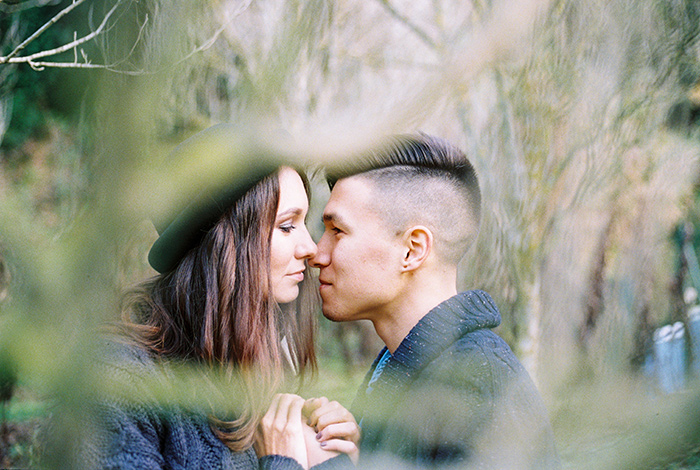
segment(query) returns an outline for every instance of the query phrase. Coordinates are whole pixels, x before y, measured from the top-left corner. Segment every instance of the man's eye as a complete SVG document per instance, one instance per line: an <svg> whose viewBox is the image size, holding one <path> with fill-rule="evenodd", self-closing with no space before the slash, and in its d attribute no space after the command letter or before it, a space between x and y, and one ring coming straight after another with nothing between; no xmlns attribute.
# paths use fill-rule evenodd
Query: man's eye
<svg viewBox="0 0 700 470"><path fill-rule="evenodd" d="M342 230L336 227L332 227L334 228L330 228L332 229L330 230L336 234L342 233Z"/></svg>

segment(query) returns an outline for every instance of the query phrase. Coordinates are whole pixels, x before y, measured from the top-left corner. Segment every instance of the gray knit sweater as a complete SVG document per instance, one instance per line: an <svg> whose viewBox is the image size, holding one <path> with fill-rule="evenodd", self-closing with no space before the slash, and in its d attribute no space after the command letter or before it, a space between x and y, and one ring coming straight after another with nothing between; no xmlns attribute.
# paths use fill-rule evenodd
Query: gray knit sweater
<svg viewBox="0 0 700 470"><path fill-rule="evenodd" d="M163 372L149 354L140 347L110 342L107 355L109 359L105 367L105 373L118 384L125 384L136 393L137 399L118 399L118 393L108 399L100 399L92 408L91 419L95 420L97 432L81 446L80 454L82 462L87 468L112 469L205 469L240 470L260 469L273 470L301 470L302 466L293 459L277 455L266 456L259 459L252 448L236 453L227 448L214 434L209 425L206 413L187 410L176 404L166 405L157 405L149 384L163 376ZM318 470L346 466L349 459L345 456L340 456L313 468Z"/></svg>

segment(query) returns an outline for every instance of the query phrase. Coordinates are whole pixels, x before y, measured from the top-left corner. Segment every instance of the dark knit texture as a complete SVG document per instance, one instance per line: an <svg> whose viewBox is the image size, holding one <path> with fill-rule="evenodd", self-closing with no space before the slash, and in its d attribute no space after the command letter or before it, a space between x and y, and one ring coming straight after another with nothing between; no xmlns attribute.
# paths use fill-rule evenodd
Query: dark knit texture
<svg viewBox="0 0 700 470"><path fill-rule="evenodd" d="M302 470L302 466L293 459L278 455L269 455L259 459L252 448L239 452L232 452L215 436L209 425L206 413L186 410L175 404L159 405L146 384L156 380L167 380L167 376L146 351L133 345L110 343L108 352L109 360L104 368L109 380L114 379L116 383L126 384L136 392L137 400L112 397L100 400L92 407L91 420L95 422L96 431L83 444L79 452L80 467L102 469L204 469L247 470L254 469L277 470ZM347 467L351 461L343 455L312 468L317 470Z"/></svg>
<svg viewBox="0 0 700 470"><path fill-rule="evenodd" d="M386 349L382 350L369 371L353 405L353 414L362 424L361 463L391 462L396 469L410 465L426 468L456 465L460 468L556 469L560 468L551 428L543 402L533 382L508 345L490 329L500 325L500 315L491 297L483 291L468 291L452 297L431 310L408 334L386 364L371 393L366 393L367 384L377 363Z"/></svg>

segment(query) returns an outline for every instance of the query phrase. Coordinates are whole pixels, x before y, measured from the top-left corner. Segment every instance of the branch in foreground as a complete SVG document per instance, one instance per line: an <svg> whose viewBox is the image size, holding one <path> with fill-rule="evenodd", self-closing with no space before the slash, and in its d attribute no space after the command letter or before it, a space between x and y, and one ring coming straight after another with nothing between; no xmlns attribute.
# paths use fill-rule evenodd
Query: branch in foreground
<svg viewBox="0 0 700 470"><path fill-rule="evenodd" d="M111 64L96 64L90 63L84 51L81 48L81 54L85 62L77 62L78 46L93 40L98 36L103 33L109 19L123 0L118 0L105 16L98 28L82 38L76 39L59 47L25 56L16 57L26 46L51 26L85 0L73 0L72 4L60 12L16 48L8 55L0 58L0 65L25 63L37 71L42 71L46 68L83 69L100 69L127 75L139 75L156 74L158 70L150 71L142 69L136 70L125 70L118 67L132 55L137 45L140 41L149 16L147 16L140 28L138 36L129 53L123 59ZM238 8L224 24L214 32L214 34L200 45L195 47L187 54L174 64L180 64L194 55L212 47L227 26L251 5L252 0L247 0L242 6ZM75 50L73 62L41 61L35 60L65 52Z"/></svg>
<svg viewBox="0 0 700 470"><path fill-rule="evenodd" d="M109 19L119 5L118 1L105 16L102 22L96 30L85 36L79 39L77 39L57 48L39 52L27 56L17 57L9 57L9 59L2 61L6 58L0 58L0 64L5 63L32 63L36 59L49 56L54 55L74 49L83 44L93 39L100 34L105 27Z"/></svg>
<svg viewBox="0 0 700 470"><path fill-rule="evenodd" d="M8 55L4 57L0 57L0 65L7 63L14 57L18 55L26 46L32 42L57 22L64 16L69 13L81 4L85 2L85 0L75 0L70 5L62 10L36 31L29 37L21 43Z"/></svg>
<svg viewBox="0 0 700 470"><path fill-rule="evenodd" d="M138 75L142 74L142 72L136 71L128 71L116 69L108 65L87 63L71 62L57 62L35 61L27 61L26 63L33 69L37 71L42 71L46 68L85 69L102 69L125 74Z"/></svg>

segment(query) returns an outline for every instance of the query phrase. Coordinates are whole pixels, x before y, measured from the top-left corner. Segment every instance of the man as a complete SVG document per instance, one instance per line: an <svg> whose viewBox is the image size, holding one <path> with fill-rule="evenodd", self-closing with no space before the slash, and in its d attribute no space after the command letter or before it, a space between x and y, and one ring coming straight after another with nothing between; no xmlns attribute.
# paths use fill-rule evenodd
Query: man
<svg viewBox="0 0 700 470"><path fill-rule="evenodd" d="M500 315L490 296L482 291L457 292L457 265L476 237L480 222L480 193L476 173L463 152L443 140L423 135L398 136L345 168L327 172L331 195L323 215L325 230L311 264L320 269L319 279L324 315L332 321L370 320L386 346L372 365L351 409L362 430L361 458L404 469L408 464L431 468L442 465L463 468L559 468L550 425L540 397L527 373L505 342L490 330L500 324ZM318 438L323 442L333 434L331 422L340 422L341 405L318 400L309 421L320 430Z"/></svg>

